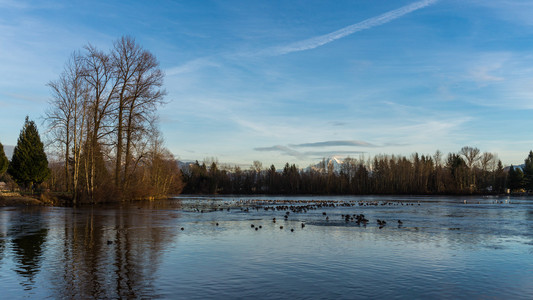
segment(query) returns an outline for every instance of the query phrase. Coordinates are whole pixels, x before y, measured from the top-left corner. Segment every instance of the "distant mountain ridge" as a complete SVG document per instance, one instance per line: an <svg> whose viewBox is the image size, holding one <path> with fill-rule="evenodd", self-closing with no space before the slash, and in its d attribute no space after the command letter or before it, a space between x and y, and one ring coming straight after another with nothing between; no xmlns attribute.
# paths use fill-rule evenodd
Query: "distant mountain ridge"
<svg viewBox="0 0 533 300"><path fill-rule="evenodd" d="M5 154L9 161L10 160L11 160L15 146L7 145L3 145L4 150Z"/></svg>
<svg viewBox="0 0 533 300"><path fill-rule="evenodd" d="M523 171L525 167L525 164L520 164L522 165L513 165L514 168L517 169L515 168L519 168ZM509 171L511 166L506 166L504 169L504 171Z"/></svg>
<svg viewBox="0 0 533 300"><path fill-rule="evenodd" d="M304 170L309 171L309 170L320 171L328 171L331 167L335 173L340 173L341 170L344 163L345 158L343 158L336 156L331 156L333 157L325 158L319 162L304 169Z"/></svg>

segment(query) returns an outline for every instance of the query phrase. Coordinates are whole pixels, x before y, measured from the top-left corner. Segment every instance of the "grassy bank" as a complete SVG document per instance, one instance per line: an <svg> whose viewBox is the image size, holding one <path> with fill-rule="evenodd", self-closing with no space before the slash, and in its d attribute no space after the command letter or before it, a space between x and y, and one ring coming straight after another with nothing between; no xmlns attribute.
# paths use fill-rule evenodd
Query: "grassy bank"
<svg viewBox="0 0 533 300"><path fill-rule="evenodd" d="M16 192L0 192L0 207L13 206L39 206L48 205L52 204L49 199L43 195L22 195Z"/></svg>

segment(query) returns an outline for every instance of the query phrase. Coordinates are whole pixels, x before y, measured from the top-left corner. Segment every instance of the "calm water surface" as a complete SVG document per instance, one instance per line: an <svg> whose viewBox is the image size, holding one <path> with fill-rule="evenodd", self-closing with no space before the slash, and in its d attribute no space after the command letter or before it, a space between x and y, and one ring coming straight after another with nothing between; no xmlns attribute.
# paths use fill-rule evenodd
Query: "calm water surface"
<svg viewBox="0 0 533 300"><path fill-rule="evenodd" d="M183 196L172 200L113 206L71 208L41 207L0 208L0 297L4 299L23 298L58 298L75 299L98 298L168 298L175 299L282 298L317 299L394 298L533 299L533 198L461 197L187 197ZM280 205L310 206L306 212L291 212L285 221L286 211L269 209ZM366 226L344 221L342 215L364 214L369 221ZM379 228L376 219L386 220L387 224Z"/></svg>

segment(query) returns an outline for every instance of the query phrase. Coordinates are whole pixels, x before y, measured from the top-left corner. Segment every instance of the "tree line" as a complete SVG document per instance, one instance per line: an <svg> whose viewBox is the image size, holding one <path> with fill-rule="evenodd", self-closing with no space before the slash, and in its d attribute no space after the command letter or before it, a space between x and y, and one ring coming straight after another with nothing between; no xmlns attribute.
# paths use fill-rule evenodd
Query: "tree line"
<svg viewBox="0 0 533 300"><path fill-rule="evenodd" d="M268 168L263 168L261 162L255 161L250 169L244 170L239 167L220 166L216 161L196 162L183 169L184 193L197 194L325 194L343 195L364 194L502 194L509 188L516 192L526 189L533 190L533 152L526 158L524 169L511 167L509 171L505 170L497 155L489 152L482 153L478 148L466 146L456 153L449 153L445 158L439 150L433 156L414 153L409 157L398 155L377 155L370 159L346 158L337 171L331 163L324 160L316 166L301 170L294 164L287 163L280 171L273 164ZM515 179L515 173L522 173L519 179Z"/></svg>

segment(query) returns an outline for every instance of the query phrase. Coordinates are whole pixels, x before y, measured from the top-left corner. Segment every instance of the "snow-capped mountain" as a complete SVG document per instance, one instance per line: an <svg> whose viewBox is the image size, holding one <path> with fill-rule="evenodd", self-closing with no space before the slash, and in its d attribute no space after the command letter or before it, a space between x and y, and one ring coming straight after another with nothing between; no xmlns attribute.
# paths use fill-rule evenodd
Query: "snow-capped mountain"
<svg viewBox="0 0 533 300"><path fill-rule="evenodd" d="M517 168L519 168L523 171L525 168L525 164L520 164L522 165L513 165L513 167L516 171ZM506 166L503 170L508 172L511 166Z"/></svg>
<svg viewBox="0 0 533 300"><path fill-rule="evenodd" d="M306 170L313 170L321 172L326 172L332 169L334 172L339 173L341 170L342 166L344 162L344 158L343 158L336 156L331 156L333 157L326 158L314 165L309 166Z"/></svg>

